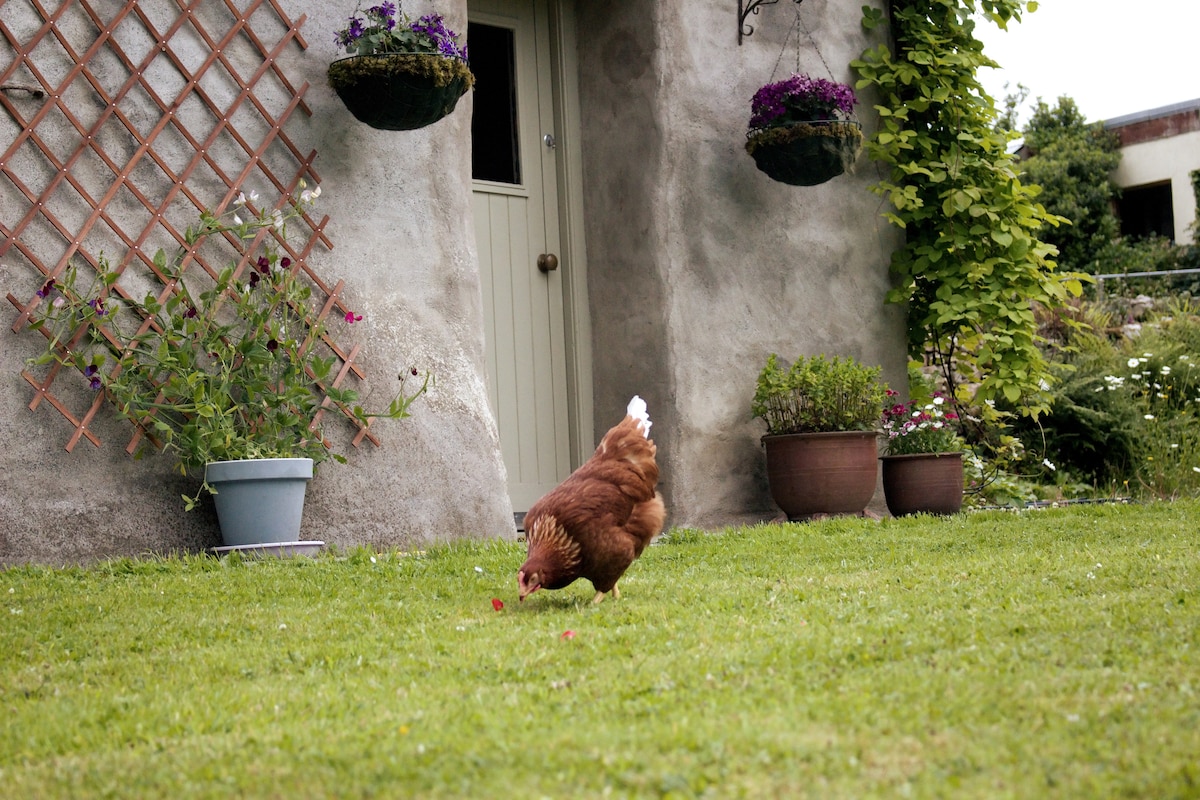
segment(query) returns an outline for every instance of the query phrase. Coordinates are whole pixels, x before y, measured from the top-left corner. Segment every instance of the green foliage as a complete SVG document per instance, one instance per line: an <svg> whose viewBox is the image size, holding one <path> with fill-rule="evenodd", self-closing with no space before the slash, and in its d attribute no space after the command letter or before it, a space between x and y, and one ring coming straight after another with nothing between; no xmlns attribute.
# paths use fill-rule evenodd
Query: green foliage
<svg viewBox="0 0 1200 800"><path fill-rule="evenodd" d="M951 518L857 519L671 533L644 553L622 582L622 599L592 606L586 585L516 601L515 571L525 550L519 543L463 543L419 553L352 551L289 560L189 559L125 560L83 569L15 568L0 573L4 623L0 628L0 768L6 796L14 798L487 798L517 793L537 798L1093 798L1194 796L1200 720L1195 694L1200 665L1200 503L1191 502L962 514Z"/></svg>
<svg viewBox="0 0 1200 800"><path fill-rule="evenodd" d="M1022 438L1042 442L1046 457L1060 475L1069 473L1090 484L1095 494L1119 493L1154 498L1200 495L1200 307L1193 301L1180 301L1146 319L1135 338L1075 331L1064 361L1057 368L1063 379L1053 393L1049 411L1035 424L1025 420L1014 423L1013 432Z"/></svg>
<svg viewBox="0 0 1200 800"><path fill-rule="evenodd" d="M865 366L854 359L837 357L827 360L824 354L810 358L799 357L788 370L779 365L777 354L771 354L758 378L752 408L754 416L764 419L768 427L768 434L782 434L862 430L873 430L879 425L879 417L887 388L880 380L882 368Z"/></svg>
<svg viewBox="0 0 1200 800"><path fill-rule="evenodd" d="M288 213L264 211L244 222L238 214L250 215L241 205L228 212L226 221L204 212L198 228L186 231L185 244L170 261L161 249L154 258L156 271L174 291L163 297L152 291L139 301L116 289L121 276L103 256L87 287L72 264L61 281L49 281L38 294L50 300L30 327L51 331L45 352L30 363L75 366L115 409L147 434L142 449L160 447L175 454L181 473L201 472L206 463L253 458L308 457L316 463L347 460L329 448L318 421L321 410L332 403L365 426L375 417L406 419L411 404L428 389L429 375L414 393L405 391L405 379L419 374L414 367L400 372L400 391L384 413L369 413L357 404L357 392L332 386L334 357L322 343L326 324L311 303L311 290L286 256L280 258L276 238L286 241L286 222L320 192L306 190ZM185 278L184 258L209 235L251 242L245 256L246 271L240 274L232 263L200 289L206 276L197 268ZM190 511L200 494L183 500Z"/></svg>
<svg viewBox="0 0 1200 800"><path fill-rule="evenodd" d="M1119 191L1109 176L1120 162L1119 142L1115 134L1105 131L1100 123L1089 124L1072 99L1064 95L1053 108L1039 99L1025 131L1025 146L1032 154L1019 164L1028 181L1042 187L1040 199L1048 212L1069 220L1071 224L1044 231L1042 239L1058 249L1058 261L1063 267L1088 272L1099 272L1099 254L1119 234L1119 225L1111 204Z"/></svg>
<svg viewBox="0 0 1200 800"><path fill-rule="evenodd" d="M1177 245L1164 237L1147 237L1139 239L1115 238L1098 251L1098 274L1119 274L1194 269L1200 268L1200 245ZM1132 297L1142 294L1158 298L1181 295L1200 296L1200 274L1192 273L1167 276L1154 276L1143 278L1125 278L1097 281L1096 290L1087 294L1091 296L1100 296L1099 287L1102 283L1104 296Z"/></svg>
<svg viewBox="0 0 1200 800"><path fill-rule="evenodd" d="M1033 302L1056 308L1081 291L1080 276L1055 273L1054 247L1041 239L1043 229L1064 222L1035 201L1039 189L1022 183L1007 147L1010 136L994 129L998 112L976 77L977 69L994 65L974 35L976 13L1003 27L1037 5L1019 0L914 0L889 4L895 51L881 44L851 63L861 76L857 88L873 87L879 94L880 127L866 145L872 158L890 166L890 174L874 188L892 204L886 217L905 231L905 244L893 254L891 267L897 283L888 300L908 305L910 351L914 356L926 349L933 353L957 403L981 406L1000 397L1018 405L1024 413L1036 415L1045 406L1043 388L1052 376L1038 344ZM868 12L862 20L867 27L878 26L883 18Z"/></svg>

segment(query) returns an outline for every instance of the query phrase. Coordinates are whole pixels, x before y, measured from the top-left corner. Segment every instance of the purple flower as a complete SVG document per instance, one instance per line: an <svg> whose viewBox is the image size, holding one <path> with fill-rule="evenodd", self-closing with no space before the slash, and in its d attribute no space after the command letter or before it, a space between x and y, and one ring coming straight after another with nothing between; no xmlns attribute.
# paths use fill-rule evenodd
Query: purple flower
<svg viewBox="0 0 1200 800"><path fill-rule="evenodd" d="M259 274L252 271L249 278L249 287L252 289L256 287L260 280Z"/></svg>
<svg viewBox="0 0 1200 800"><path fill-rule="evenodd" d="M258 271L267 276L270 272L270 262L266 256L260 256L257 260L257 265Z"/></svg>
<svg viewBox="0 0 1200 800"><path fill-rule="evenodd" d="M755 128L780 123L831 119L850 116L857 101L853 91L849 86L824 79L801 74L793 74L790 78L761 87L753 97L750 127Z"/></svg>
<svg viewBox="0 0 1200 800"><path fill-rule="evenodd" d="M102 301L97 298L93 298L92 300L88 301L88 305L93 309L97 316L103 317L106 313L106 309L105 309Z"/></svg>
<svg viewBox="0 0 1200 800"><path fill-rule="evenodd" d="M50 278L36 293L39 298L47 298L53 290L56 282L55 278Z"/></svg>

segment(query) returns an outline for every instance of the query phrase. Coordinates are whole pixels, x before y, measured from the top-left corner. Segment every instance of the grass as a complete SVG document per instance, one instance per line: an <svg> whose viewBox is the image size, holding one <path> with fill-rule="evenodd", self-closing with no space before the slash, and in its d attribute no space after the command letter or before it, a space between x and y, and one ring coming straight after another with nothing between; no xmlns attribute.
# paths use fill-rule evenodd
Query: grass
<svg viewBox="0 0 1200 800"><path fill-rule="evenodd" d="M205 557L115 561L84 569L16 568L0 573L0 705L0 784L8 797L781 797L1200 797L1200 533L1200 502L1184 501L1136 506L1095 506L1028 512L977 512L948 519L840 520L703 533L676 530L644 555L622 582L623 598L592 607L587 582L516 603L514 574L524 548L508 543L454 545L412 555L361 551L286 561L221 561Z"/></svg>

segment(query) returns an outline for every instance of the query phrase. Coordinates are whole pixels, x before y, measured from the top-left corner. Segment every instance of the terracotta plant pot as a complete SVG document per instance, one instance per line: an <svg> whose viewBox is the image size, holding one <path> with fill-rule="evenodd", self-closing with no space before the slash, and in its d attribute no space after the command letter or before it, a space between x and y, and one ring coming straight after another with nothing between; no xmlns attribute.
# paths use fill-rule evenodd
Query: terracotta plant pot
<svg viewBox="0 0 1200 800"><path fill-rule="evenodd" d="M902 516L920 513L947 515L958 513L962 507L964 481L963 456L962 452L945 453L893 455L882 457L882 479L886 504L892 516Z"/></svg>
<svg viewBox="0 0 1200 800"><path fill-rule="evenodd" d="M762 440L766 451L768 479L772 498L791 520L806 520L818 515L861 515L874 494L877 481L877 438L874 432L854 431L815 433L767 435Z"/></svg>

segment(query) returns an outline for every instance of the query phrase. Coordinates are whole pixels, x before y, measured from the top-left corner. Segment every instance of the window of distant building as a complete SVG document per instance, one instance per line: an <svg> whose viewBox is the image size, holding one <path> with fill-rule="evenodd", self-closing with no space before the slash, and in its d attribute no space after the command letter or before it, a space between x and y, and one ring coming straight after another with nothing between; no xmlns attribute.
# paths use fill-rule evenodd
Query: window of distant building
<svg viewBox="0 0 1200 800"><path fill-rule="evenodd" d="M1122 189L1121 197L1116 204L1121 226L1121 234L1126 237L1141 238L1152 236L1162 236L1174 241L1175 237L1172 194L1170 181Z"/></svg>

